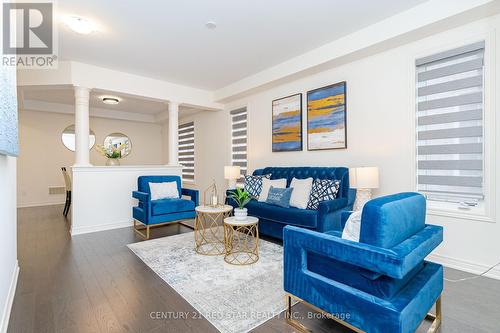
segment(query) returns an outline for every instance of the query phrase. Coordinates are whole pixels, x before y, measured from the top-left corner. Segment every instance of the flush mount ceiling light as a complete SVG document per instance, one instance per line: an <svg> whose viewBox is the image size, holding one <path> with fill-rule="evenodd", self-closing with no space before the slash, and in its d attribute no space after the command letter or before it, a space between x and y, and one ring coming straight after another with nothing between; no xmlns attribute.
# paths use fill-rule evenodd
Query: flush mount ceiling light
<svg viewBox="0 0 500 333"><path fill-rule="evenodd" d="M205 25L206 28L210 30L214 30L217 26L216 22L214 21L208 21Z"/></svg>
<svg viewBox="0 0 500 333"><path fill-rule="evenodd" d="M68 16L64 18L64 20L65 24L71 29L76 32L82 34L88 34L96 30L95 24L92 22L88 20L81 17L75 16Z"/></svg>
<svg viewBox="0 0 500 333"><path fill-rule="evenodd" d="M119 99L114 97L104 97L103 99L102 97L102 102L106 104L113 105L115 105L119 103Z"/></svg>

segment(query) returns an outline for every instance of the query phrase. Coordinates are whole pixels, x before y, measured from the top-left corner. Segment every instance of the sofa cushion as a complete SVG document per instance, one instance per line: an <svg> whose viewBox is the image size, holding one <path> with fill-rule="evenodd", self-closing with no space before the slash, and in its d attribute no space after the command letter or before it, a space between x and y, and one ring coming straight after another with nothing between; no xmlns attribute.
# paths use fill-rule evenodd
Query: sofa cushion
<svg viewBox="0 0 500 333"><path fill-rule="evenodd" d="M180 194L179 194L176 180L171 182L164 182L158 183L150 182L149 184L151 196L152 201L163 199L172 198L180 198Z"/></svg>
<svg viewBox="0 0 500 333"><path fill-rule="evenodd" d="M320 202L325 201L332 200L336 199L340 184L339 180L321 179L315 179L313 182L308 205L307 206L308 209L318 209Z"/></svg>
<svg viewBox="0 0 500 333"><path fill-rule="evenodd" d="M271 185L267 198L266 203L273 205L274 205L285 208L289 208L290 206L290 199L292 194L293 188L276 188L272 186Z"/></svg>
<svg viewBox="0 0 500 333"><path fill-rule="evenodd" d="M247 175L243 178L245 179L244 185L244 189L249 193L252 198L258 198L262 190L263 181L263 177L264 178L270 179L271 175L272 174L267 174L263 175Z"/></svg>
<svg viewBox="0 0 500 333"><path fill-rule="evenodd" d="M252 173L255 175L271 174L271 179L287 178L287 186L289 186L293 178L303 179L311 177L314 179L325 179L338 180L340 181L340 185L338 197L348 197L349 185L349 177L348 168L344 167L267 167L263 169L257 169Z"/></svg>
<svg viewBox="0 0 500 333"><path fill-rule="evenodd" d="M265 178L263 178L262 181L262 188L259 196L257 200L261 202L266 202L271 187L278 188L282 188L282 189L286 188L286 186L287 180L283 178L284 179L277 179L273 180Z"/></svg>
<svg viewBox="0 0 500 333"><path fill-rule="evenodd" d="M286 208L268 204L263 202L259 202L256 200L251 200L246 206L249 215L269 220L274 222L310 228L316 228L317 224L318 210L307 210L295 208L294 207Z"/></svg>
<svg viewBox="0 0 500 333"><path fill-rule="evenodd" d="M169 175L165 176L157 175L155 176L139 176L138 179L138 191L150 194L150 188L149 183L156 183L169 182L176 181L177 183L177 187L179 195L182 191L181 186L181 178L178 176L173 176Z"/></svg>
<svg viewBox="0 0 500 333"><path fill-rule="evenodd" d="M163 199L159 200L151 201L151 214L152 216L167 214L181 212L191 211L195 209L195 205L193 201L184 199Z"/></svg>
<svg viewBox="0 0 500 333"><path fill-rule="evenodd" d="M309 202L313 182L313 178L311 177L304 179L298 179L294 177L290 184L290 188L294 188L292 194L290 201L290 206L295 207L301 209L306 209Z"/></svg>

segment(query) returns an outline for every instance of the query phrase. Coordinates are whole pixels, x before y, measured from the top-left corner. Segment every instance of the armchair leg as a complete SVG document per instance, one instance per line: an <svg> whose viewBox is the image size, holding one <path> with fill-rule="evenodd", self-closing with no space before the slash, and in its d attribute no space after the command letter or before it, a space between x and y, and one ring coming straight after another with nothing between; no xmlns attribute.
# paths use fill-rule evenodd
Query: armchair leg
<svg viewBox="0 0 500 333"><path fill-rule="evenodd" d="M429 313L427 314L426 319L431 319L433 320L432 324L427 333L436 333L440 327L442 320L441 299L441 295L440 295L435 304L436 311L436 315Z"/></svg>
<svg viewBox="0 0 500 333"><path fill-rule="evenodd" d="M285 295L286 305L285 316L285 320L288 324L296 329L300 332L305 333L311 333L312 331L308 329L296 319L294 319L294 315L292 311L293 300L291 295L287 295L286 297Z"/></svg>
<svg viewBox="0 0 500 333"><path fill-rule="evenodd" d="M146 227L141 229L139 229L137 225L137 222L134 218L134 230L139 236L145 240L149 240L150 236L150 226L148 225L144 226ZM147 231L144 233L139 230L143 230L145 229Z"/></svg>
<svg viewBox="0 0 500 333"><path fill-rule="evenodd" d="M346 327L357 333L363 333L365 332L356 327L338 318L334 315L332 315L309 303L305 301L293 296L294 295L287 294L286 298L287 308L285 314L285 319L287 323L299 331L303 333L311 333L312 331L307 328L303 325L296 319L292 318L294 317L292 310L291 310L294 298L300 303L305 305L312 310L319 313L323 314L327 318L329 318Z"/></svg>

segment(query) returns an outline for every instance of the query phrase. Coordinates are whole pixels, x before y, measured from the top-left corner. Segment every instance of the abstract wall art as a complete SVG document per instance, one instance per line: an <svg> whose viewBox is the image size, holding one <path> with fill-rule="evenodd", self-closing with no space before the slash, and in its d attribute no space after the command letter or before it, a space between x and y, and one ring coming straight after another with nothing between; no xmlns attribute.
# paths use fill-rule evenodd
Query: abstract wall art
<svg viewBox="0 0 500 333"><path fill-rule="evenodd" d="M293 95L275 100L272 103L272 152L297 151L302 151L302 93Z"/></svg>
<svg viewBox="0 0 500 333"><path fill-rule="evenodd" d="M18 156L18 128L17 105L16 74L15 67L8 67L2 65L0 71L0 154L14 156Z"/></svg>
<svg viewBox="0 0 500 333"><path fill-rule="evenodd" d="M307 122L308 150L339 149L347 148L346 108L346 81L334 84L307 92Z"/></svg>

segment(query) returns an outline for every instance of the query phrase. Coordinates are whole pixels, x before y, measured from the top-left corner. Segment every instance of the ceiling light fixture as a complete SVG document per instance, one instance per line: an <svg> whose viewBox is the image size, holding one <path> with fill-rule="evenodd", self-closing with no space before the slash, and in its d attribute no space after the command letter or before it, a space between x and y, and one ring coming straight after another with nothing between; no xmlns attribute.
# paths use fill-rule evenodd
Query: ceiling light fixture
<svg viewBox="0 0 500 333"><path fill-rule="evenodd" d="M210 30L212 30L216 29L217 25L215 21L208 21L205 25L206 28Z"/></svg>
<svg viewBox="0 0 500 333"><path fill-rule="evenodd" d="M64 18L64 21L67 26L74 31L81 34L88 34L96 30L95 24L92 22L88 20L81 17L75 16L69 16Z"/></svg>
<svg viewBox="0 0 500 333"><path fill-rule="evenodd" d="M120 102L118 98L110 97L105 97L101 99L104 104L114 105L118 104Z"/></svg>

